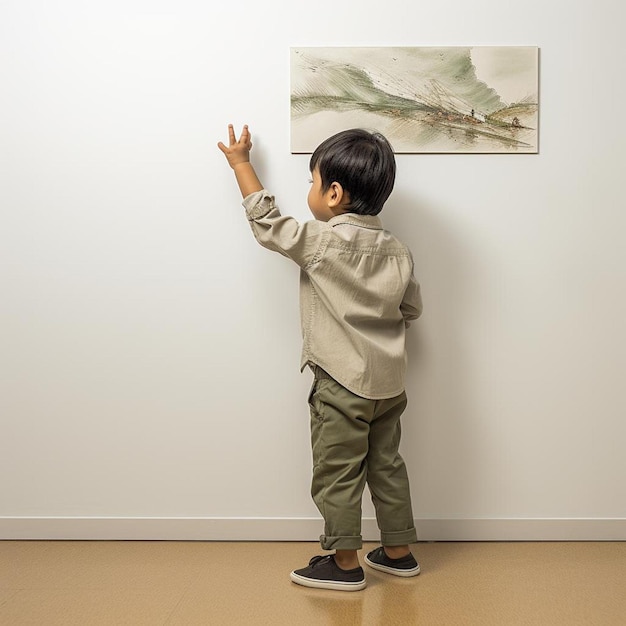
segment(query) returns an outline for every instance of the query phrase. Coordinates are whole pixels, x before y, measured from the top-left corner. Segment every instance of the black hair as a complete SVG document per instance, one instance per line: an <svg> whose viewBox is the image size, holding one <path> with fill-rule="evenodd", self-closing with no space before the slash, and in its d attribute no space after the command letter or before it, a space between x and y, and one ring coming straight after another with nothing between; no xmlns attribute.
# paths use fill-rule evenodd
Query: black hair
<svg viewBox="0 0 626 626"><path fill-rule="evenodd" d="M394 186L396 167L393 150L389 142L382 134L361 129L351 129L337 133L321 143L312 154L309 167L311 172L317 167L320 174L323 192L327 191L333 182L338 182L349 195L350 201L347 211L364 215L377 215L382 209Z"/></svg>

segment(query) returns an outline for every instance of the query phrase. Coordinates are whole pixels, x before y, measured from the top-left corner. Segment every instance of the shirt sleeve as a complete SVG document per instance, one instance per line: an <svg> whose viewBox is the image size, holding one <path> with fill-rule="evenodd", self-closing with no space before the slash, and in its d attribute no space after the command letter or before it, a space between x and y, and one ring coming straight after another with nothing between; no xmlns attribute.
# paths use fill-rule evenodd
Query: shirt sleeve
<svg viewBox="0 0 626 626"><path fill-rule="evenodd" d="M417 319L421 315L423 308L420 285L416 280L412 272L410 280L404 295L403 300L400 306L400 310L404 318L406 328L410 327L410 322Z"/></svg>
<svg viewBox="0 0 626 626"><path fill-rule="evenodd" d="M265 190L261 190L246 197L243 202L249 224L258 243L269 250L275 251L291 259L304 269L317 260L322 246L328 235L323 223L313 220L301 223L291 216L283 216L276 205L274 197Z"/></svg>

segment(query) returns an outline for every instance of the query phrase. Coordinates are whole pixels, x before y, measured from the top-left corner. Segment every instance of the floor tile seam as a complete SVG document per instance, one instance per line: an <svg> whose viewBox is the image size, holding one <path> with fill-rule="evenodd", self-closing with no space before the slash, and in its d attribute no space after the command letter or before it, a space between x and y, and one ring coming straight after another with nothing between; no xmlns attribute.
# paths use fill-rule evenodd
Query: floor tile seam
<svg viewBox="0 0 626 626"><path fill-rule="evenodd" d="M0 611L8 604L10 604L20 593L28 591L28 589L24 589L20 588L21 589L9 590L13 592L6 598L0 602ZM5 588L4 591L8 591Z"/></svg>
<svg viewBox="0 0 626 626"><path fill-rule="evenodd" d="M192 597L194 592L197 588L197 582L201 579L203 572L203 568L198 568L195 572L193 576L190 576L183 589L179 600L168 616L164 624L167 624L172 618L175 614L177 610L182 604L184 600L188 597Z"/></svg>
<svg viewBox="0 0 626 626"><path fill-rule="evenodd" d="M168 626L176 613L181 606L182 606L184 602L191 594L192 589L190 585L181 595L181 596L176 604L168 614L164 622L163 621L163 626Z"/></svg>
<svg viewBox="0 0 626 626"><path fill-rule="evenodd" d="M0 603L0 624L2 619L2 613L6 610L10 610L12 604L19 601L19 596L30 593L47 592L51 590L47 589L38 589L26 588L17 590L11 595ZM164 621L160 622L158 626L165 626L169 623L170 619L175 613L189 593L189 588L176 596L165 610L166 614ZM63 591L76 591L71 589L63 589ZM57 588L50 591L59 591ZM93 589L85 590L86 591L95 591ZM78 604L83 604L82 599ZM96 589L102 591L108 591L106 590ZM135 593L131 593L131 598ZM108 590L110 591L119 591L117 590Z"/></svg>

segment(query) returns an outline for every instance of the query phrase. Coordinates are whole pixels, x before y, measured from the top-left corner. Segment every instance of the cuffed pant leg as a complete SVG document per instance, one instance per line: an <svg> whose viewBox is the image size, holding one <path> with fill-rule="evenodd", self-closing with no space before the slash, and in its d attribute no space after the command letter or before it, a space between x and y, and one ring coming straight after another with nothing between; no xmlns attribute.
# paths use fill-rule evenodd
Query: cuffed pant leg
<svg viewBox="0 0 626 626"><path fill-rule="evenodd" d="M401 433L400 418L407 404L406 395L402 394L395 398L378 402L375 416L370 426L368 463L369 469L367 480L375 509L378 525L381 532L381 543L386 546L397 546L416 542L417 538L412 509L408 477L405 464L399 452Z"/></svg>
<svg viewBox="0 0 626 626"><path fill-rule="evenodd" d="M309 400L311 415L311 428L313 463L313 474L311 492L314 501L325 521L324 535L319 538L323 549L359 550L362 546L361 525L361 502L367 474L367 460L369 428L367 410L371 412L372 402L354 395L330 378L316 379Z"/></svg>

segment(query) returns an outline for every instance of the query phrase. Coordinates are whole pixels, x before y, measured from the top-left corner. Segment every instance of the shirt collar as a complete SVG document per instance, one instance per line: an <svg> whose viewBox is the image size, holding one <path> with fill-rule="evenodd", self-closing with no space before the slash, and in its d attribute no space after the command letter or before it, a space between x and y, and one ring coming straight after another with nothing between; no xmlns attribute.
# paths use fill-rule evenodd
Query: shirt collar
<svg viewBox="0 0 626 626"><path fill-rule="evenodd" d="M361 215L353 213L343 213L332 218L327 222L330 226L334 227L341 224L349 224L365 228L380 230L383 228L380 218L376 215Z"/></svg>

